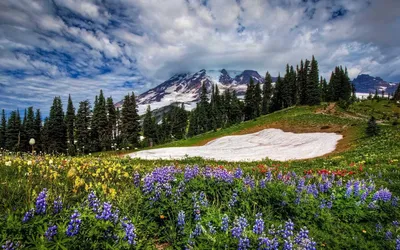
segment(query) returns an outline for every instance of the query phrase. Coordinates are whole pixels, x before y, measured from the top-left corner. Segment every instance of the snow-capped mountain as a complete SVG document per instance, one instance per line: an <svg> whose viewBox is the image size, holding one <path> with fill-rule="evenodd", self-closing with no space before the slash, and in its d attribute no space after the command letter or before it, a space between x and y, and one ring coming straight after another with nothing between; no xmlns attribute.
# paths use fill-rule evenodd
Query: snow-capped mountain
<svg viewBox="0 0 400 250"><path fill-rule="evenodd" d="M382 90L387 94L388 93L393 93L396 91L398 83L393 83L385 81L382 78L378 77L374 77L367 74L362 74L357 76L357 78L353 79L352 83L355 85L356 91L356 92L361 93L375 93L376 88L380 94Z"/></svg>
<svg viewBox="0 0 400 250"><path fill-rule="evenodd" d="M238 96L243 96L245 92L250 79L253 78L254 82L263 82L264 78L256 71L252 70L236 71L238 70L207 70L203 69L195 73L190 73L176 74L166 81L155 87L137 96L137 102L140 115L145 112L147 105L150 105L152 110L158 109L162 107L170 105L174 103L184 103L187 110L190 110L194 108L200 96L202 84L205 84L208 90L210 91L212 85L217 84L221 92L223 92L228 89L235 90ZM122 106L122 101L116 104L116 106ZM275 81L276 77L272 79Z"/></svg>

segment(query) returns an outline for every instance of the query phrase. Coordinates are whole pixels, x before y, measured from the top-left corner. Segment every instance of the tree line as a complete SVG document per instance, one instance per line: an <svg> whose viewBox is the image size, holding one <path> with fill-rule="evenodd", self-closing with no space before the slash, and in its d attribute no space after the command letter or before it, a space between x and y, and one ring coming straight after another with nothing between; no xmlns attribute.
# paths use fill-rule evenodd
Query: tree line
<svg viewBox="0 0 400 250"><path fill-rule="evenodd" d="M199 101L191 112L186 111L183 104L170 106L168 111L162 114L162 118L157 121L149 106L145 114L141 119L138 113L135 94L133 92L124 97L122 109L115 107L112 97L105 98L102 89L95 99L93 105L93 110L89 100L80 101L77 112L70 95L68 99L67 109L64 114L61 98L55 97L48 116L42 122L40 109L34 111L33 107L28 107L22 119L19 110L12 111L7 120L4 109L2 113L0 127L0 147L12 151L27 151L31 149L29 143L30 138L34 138L36 151L40 151L48 153L66 153L70 154L96 152L120 148L149 146L187 138L210 131L231 126L244 121L255 119L260 116L296 105L317 105L321 102L338 102L341 106L346 107L356 100L354 86L349 79L347 69L339 66L332 71L329 82L319 76L318 62L313 56L311 60L302 60L296 67L287 65L284 76L279 75L273 85L271 74L267 72L263 83L259 82L255 83L251 77L243 100L239 99L236 92L229 89L221 92L217 85L212 85L209 93L205 83L201 88ZM393 96L393 100L400 101L400 85ZM140 140L141 134L145 139Z"/></svg>

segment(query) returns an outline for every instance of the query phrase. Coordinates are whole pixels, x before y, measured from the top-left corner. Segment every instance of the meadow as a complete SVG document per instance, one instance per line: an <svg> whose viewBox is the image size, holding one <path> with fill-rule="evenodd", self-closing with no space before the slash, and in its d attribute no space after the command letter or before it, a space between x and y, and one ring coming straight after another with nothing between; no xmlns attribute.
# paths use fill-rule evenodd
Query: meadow
<svg viewBox="0 0 400 250"><path fill-rule="evenodd" d="M114 152L85 156L16 155L9 152L2 152L0 159L0 244L5 249L400 249L400 170L400 127L389 121L382 121L380 135L373 137L365 137L366 120L361 114L361 107L350 107L351 112L339 110L332 112L325 106L313 107L294 107L261 117L255 120L163 146L180 146L201 145L214 138L232 134L242 134L272 127L294 132L308 132L325 131L342 133L344 137L335 152L315 159L282 162L266 159L262 161L236 163L190 158L179 161L130 159ZM379 112L392 112L390 107L383 107Z"/></svg>

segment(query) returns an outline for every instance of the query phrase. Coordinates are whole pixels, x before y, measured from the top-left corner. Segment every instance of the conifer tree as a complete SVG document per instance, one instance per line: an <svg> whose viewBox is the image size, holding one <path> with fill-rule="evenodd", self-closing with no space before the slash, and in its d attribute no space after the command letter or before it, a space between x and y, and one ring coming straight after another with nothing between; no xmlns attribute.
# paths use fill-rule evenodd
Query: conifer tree
<svg viewBox="0 0 400 250"><path fill-rule="evenodd" d="M65 121L67 128L67 139L69 143L69 145L74 145L74 140L75 140L74 136L75 128L75 109L72 102L71 95L69 95L67 109L65 120ZM69 147L70 151L73 147Z"/></svg>
<svg viewBox="0 0 400 250"><path fill-rule="evenodd" d="M292 104L291 88L292 84L291 81L292 81L290 72L290 68L288 64L286 66L286 73L283 79L281 87L282 104L283 108L285 108L291 106Z"/></svg>
<svg viewBox="0 0 400 250"><path fill-rule="evenodd" d="M262 99L260 82L257 82L254 89L253 103L254 109L254 118L259 117L261 114L261 109Z"/></svg>
<svg viewBox="0 0 400 250"><path fill-rule="evenodd" d="M48 122L49 149L49 153L62 153L66 151L67 147L67 130L65 122L64 115L61 98L56 96L53 101L53 104L50 110L50 114Z"/></svg>
<svg viewBox="0 0 400 250"><path fill-rule="evenodd" d="M35 134L34 132L34 137L36 141L35 148L36 146L36 151L41 151L42 149L41 131L42 129L42 121L40 109L37 109L36 111L34 124L34 128Z"/></svg>
<svg viewBox="0 0 400 250"><path fill-rule="evenodd" d="M394 101L400 101L400 83L399 83L394 95L393 98Z"/></svg>
<svg viewBox="0 0 400 250"><path fill-rule="evenodd" d="M305 104L310 105L316 105L320 104L320 100L319 81L319 75L318 64L313 55L311 62L311 66L306 85L306 100Z"/></svg>
<svg viewBox="0 0 400 250"><path fill-rule="evenodd" d="M189 125L188 133L188 137L192 137L198 134L199 134L199 121L198 116L199 104L197 104L195 110L194 108L190 114Z"/></svg>
<svg viewBox="0 0 400 250"><path fill-rule="evenodd" d="M254 83L253 78L250 78L250 81L248 85L247 84L247 89L245 95L245 100L244 98L245 105L244 110L245 120L250 120L254 118L255 118L255 114L254 99L255 86Z"/></svg>
<svg viewBox="0 0 400 250"><path fill-rule="evenodd" d="M268 114L270 109L271 103L271 99L273 91L271 75L267 72L265 77L265 81L263 87L262 106L262 113L263 115Z"/></svg>
<svg viewBox="0 0 400 250"><path fill-rule="evenodd" d="M89 151L90 147L90 132L91 122L90 111L91 107L90 106L90 101L86 100L79 103L79 107L76 115L75 126L76 132L77 148L83 153L85 153Z"/></svg>
<svg viewBox="0 0 400 250"><path fill-rule="evenodd" d="M188 118L187 112L185 110L184 105L182 102L181 107L174 107L172 110L174 118L173 126L171 128L172 135L173 135L175 139L183 139L186 133L187 122Z"/></svg>
<svg viewBox="0 0 400 250"><path fill-rule="evenodd" d="M90 126L90 150L89 148L86 150L93 152L95 152L99 150L99 142L98 123L98 111L99 107L98 102L99 104L98 97L96 94L95 99L92 114Z"/></svg>
<svg viewBox="0 0 400 250"><path fill-rule="evenodd" d="M29 151L29 142L28 144L29 139L28 139L26 131L27 115L27 109L25 109L24 112L24 117L22 121L22 123L20 127L20 131L19 136L20 134L19 140L19 144L18 142L19 147L18 150L21 151L25 151L23 152Z"/></svg>
<svg viewBox="0 0 400 250"><path fill-rule="evenodd" d="M8 119L6 133L6 149L13 151L17 151L19 150L19 146L20 130L21 123L18 111L12 111Z"/></svg>
<svg viewBox="0 0 400 250"><path fill-rule="evenodd" d="M146 139L147 145L152 145L152 143L157 143L157 129L156 125L155 120L152 115L151 108L150 110L150 105L148 105L144 118L143 123L142 130L143 128L143 135Z"/></svg>
<svg viewBox="0 0 400 250"><path fill-rule="evenodd" d="M1 121L0 126L0 148L4 149L6 144L6 136L7 122L6 118L5 111L6 110L2 109Z"/></svg>
<svg viewBox="0 0 400 250"><path fill-rule="evenodd" d="M201 121L198 125L199 133L203 133L208 131L212 128L211 124L212 120L210 114L211 114L211 110L208 97L206 85L203 83L201 90L199 106L198 107L198 114L197 120Z"/></svg>
<svg viewBox="0 0 400 250"><path fill-rule="evenodd" d="M25 150L29 150L30 148L29 141L32 137L33 138L35 139L35 144L37 143L36 140L37 140L36 135L35 114L34 116L34 114L33 107L29 107L27 111L25 125L25 133L24 148Z"/></svg>
<svg viewBox="0 0 400 250"><path fill-rule="evenodd" d="M242 120L242 101L241 103L237 97L236 92L237 91L233 91L233 92L230 99L229 119L229 124L236 124L241 122Z"/></svg>
<svg viewBox="0 0 400 250"><path fill-rule="evenodd" d="M372 116L368 122L368 125L366 129L366 134L369 136L374 136L378 135L380 131L380 127L377 125L376 120L374 116Z"/></svg>
<svg viewBox="0 0 400 250"><path fill-rule="evenodd" d="M272 112L277 111L283 108L282 88L283 83L281 78L279 74L276 82L271 102L271 110Z"/></svg>
<svg viewBox="0 0 400 250"><path fill-rule="evenodd" d="M137 146L138 144L140 128L139 120L139 116L137 112L136 100L133 91L131 95L125 96L123 106L121 113L121 134L122 144L125 146Z"/></svg>
<svg viewBox="0 0 400 250"><path fill-rule="evenodd" d="M117 116L117 114L112 97L108 97L110 98L107 98L107 105L108 123L108 136L111 140L111 141L115 139L116 137Z"/></svg>

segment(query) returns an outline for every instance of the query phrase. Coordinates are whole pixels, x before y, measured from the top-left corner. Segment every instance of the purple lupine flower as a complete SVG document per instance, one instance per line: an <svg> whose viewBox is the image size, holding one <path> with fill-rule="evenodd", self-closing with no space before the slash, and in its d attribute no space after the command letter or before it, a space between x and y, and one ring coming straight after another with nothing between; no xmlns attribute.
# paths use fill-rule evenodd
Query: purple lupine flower
<svg viewBox="0 0 400 250"><path fill-rule="evenodd" d="M359 196L360 190L360 182L358 181L356 181L353 186L354 196L357 196L355 197Z"/></svg>
<svg viewBox="0 0 400 250"><path fill-rule="evenodd" d="M396 240L396 250L400 250L400 236L398 236Z"/></svg>
<svg viewBox="0 0 400 250"><path fill-rule="evenodd" d="M135 187L139 187L140 185L140 174L136 171L134 174L133 179L134 185Z"/></svg>
<svg viewBox="0 0 400 250"><path fill-rule="evenodd" d="M398 227L400 226L398 225L400 225L398 221L396 220L397 221L393 221L392 224L393 226Z"/></svg>
<svg viewBox="0 0 400 250"><path fill-rule="evenodd" d="M161 196L162 190L161 184L157 182L156 184L155 182L154 195L149 199L153 202L157 202L156 201L160 200Z"/></svg>
<svg viewBox="0 0 400 250"><path fill-rule="evenodd" d="M268 237L260 237L259 240L259 250L278 250L279 248L279 242L277 238L273 238L271 241Z"/></svg>
<svg viewBox="0 0 400 250"><path fill-rule="evenodd" d="M70 220L70 221L67 228L66 235L70 237L77 235L79 232L81 223L80 214L76 209L75 212L71 215Z"/></svg>
<svg viewBox="0 0 400 250"><path fill-rule="evenodd" d="M229 208L235 207L233 206L235 205L237 201L237 197L238 195L236 189L233 193L231 198L229 202L228 203Z"/></svg>
<svg viewBox="0 0 400 250"><path fill-rule="evenodd" d="M200 207L197 201L196 203L195 201L194 206L193 212L194 214L194 219L197 221L201 220L201 214Z"/></svg>
<svg viewBox="0 0 400 250"><path fill-rule="evenodd" d="M328 200L328 202L326 204L326 208L331 209L333 205L333 204L332 200Z"/></svg>
<svg viewBox="0 0 400 250"><path fill-rule="evenodd" d="M300 193L304 190L305 186L305 179L303 178L301 178L298 182L296 189L296 193Z"/></svg>
<svg viewBox="0 0 400 250"><path fill-rule="evenodd" d="M38 214L44 214L46 213L47 205L47 190L45 187L39 194L36 200L36 206L35 213Z"/></svg>
<svg viewBox="0 0 400 250"><path fill-rule="evenodd" d="M212 224L212 222L208 222L208 224L207 224L209 229L209 233L211 234L215 234L216 233L216 229L215 228Z"/></svg>
<svg viewBox="0 0 400 250"><path fill-rule="evenodd" d="M389 229L385 234L385 238L388 240L391 240L392 238L392 233Z"/></svg>
<svg viewBox="0 0 400 250"><path fill-rule="evenodd" d="M341 178L336 182L336 186L341 187L343 183L342 178Z"/></svg>
<svg viewBox="0 0 400 250"><path fill-rule="evenodd" d="M284 240L283 249L284 250L292 250L293 248L293 244L291 240L290 239L288 240Z"/></svg>
<svg viewBox="0 0 400 250"><path fill-rule="evenodd" d="M179 231L183 231L184 230L185 222L185 213L182 209L178 214L177 224L179 229L181 230Z"/></svg>
<svg viewBox="0 0 400 250"><path fill-rule="evenodd" d="M203 170L202 175L208 179L211 179L213 176L213 171L211 167L210 166L206 166Z"/></svg>
<svg viewBox="0 0 400 250"><path fill-rule="evenodd" d="M197 237L201 235L203 231L201 226L200 223L197 223L195 228L192 234L193 234L194 237Z"/></svg>
<svg viewBox="0 0 400 250"><path fill-rule="evenodd" d="M293 235L294 225L294 224L291 220L290 218L286 223L285 221L285 225L282 233L282 237L285 239L286 239Z"/></svg>
<svg viewBox="0 0 400 250"><path fill-rule="evenodd" d="M368 204L368 208L372 209L376 209L379 208L378 204L377 206L375 202L371 202Z"/></svg>
<svg viewBox="0 0 400 250"><path fill-rule="evenodd" d="M261 235L264 231L264 222L262 218L262 213L260 213L256 214L255 226L254 224L253 228L253 232L256 234L257 234Z"/></svg>
<svg viewBox="0 0 400 250"><path fill-rule="evenodd" d="M319 193L317 188L316 185L317 184L310 184L312 185L308 185L307 188L307 193L309 194L311 194L315 197L313 198L317 198Z"/></svg>
<svg viewBox="0 0 400 250"><path fill-rule="evenodd" d="M196 177L199 173L199 167L197 165L192 168L188 166L185 169L184 174L184 178L186 182Z"/></svg>
<svg viewBox="0 0 400 250"><path fill-rule="evenodd" d="M381 188L380 190L375 193L373 197L373 201L380 200L382 200L384 202L389 202L391 199L392 193L386 188Z"/></svg>
<svg viewBox="0 0 400 250"><path fill-rule="evenodd" d="M234 226L231 230L232 236L239 239L241 237L244 230L248 225L247 222L246 218L242 217L240 217L234 222Z"/></svg>
<svg viewBox="0 0 400 250"><path fill-rule="evenodd" d="M48 241L52 241L54 236L57 234L57 225L52 225L51 227L50 225L44 235L47 239Z"/></svg>
<svg viewBox="0 0 400 250"><path fill-rule="evenodd" d="M345 197L346 198L348 198L352 195L353 191L353 186L349 185L346 190ZM348 183L350 183L349 181Z"/></svg>
<svg viewBox="0 0 400 250"><path fill-rule="evenodd" d="M229 170L223 169L218 168L213 170L214 178L218 180L219 181L225 182L230 184L233 183L234 175L228 171Z"/></svg>
<svg viewBox="0 0 400 250"><path fill-rule="evenodd" d="M265 188L266 186L266 178L264 178L260 180L260 184L259 184L261 188Z"/></svg>
<svg viewBox="0 0 400 250"><path fill-rule="evenodd" d="M376 232L378 233L382 231L383 229L382 225L379 223L377 223L376 226Z"/></svg>
<svg viewBox="0 0 400 250"><path fill-rule="evenodd" d="M100 212L96 215L96 219L103 220L109 220L113 219L112 206L110 203L104 202L103 204L103 208L101 212L99 211Z"/></svg>
<svg viewBox="0 0 400 250"><path fill-rule="evenodd" d="M249 248L250 248L250 240L246 237L242 238L239 239L238 250L245 250Z"/></svg>
<svg viewBox="0 0 400 250"><path fill-rule="evenodd" d="M53 205L53 213L56 214L60 213L62 209L63 205L62 201L60 196L59 196L54 200Z"/></svg>
<svg viewBox="0 0 400 250"><path fill-rule="evenodd" d="M309 235L308 237L309 232L306 227L302 227L298 233L295 238L295 242L296 244L300 244L303 240L304 239L308 239Z"/></svg>
<svg viewBox="0 0 400 250"><path fill-rule="evenodd" d="M168 197L172 195L172 187L170 183L164 183L166 184L162 184L164 185L162 186L165 191L166 198L167 197Z"/></svg>
<svg viewBox="0 0 400 250"><path fill-rule="evenodd" d="M199 199L198 199L201 205L201 206L206 207L208 206L208 202L205 194L202 190L199 195Z"/></svg>
<svg viewBox="0 0 400 250"><path fill-rule="evenodd" d="M397 207L398 205L399 197L395 196L396 197L393 197L392 201L392 205L393 207Z"/></svg>
<svg viewBox="0 0 400 250"><path fill-rule="evenodd" d="M234 175L235 178L240 179L241 178L243 174L243 170L239 167L238 167L235 172Z"/></svg>
<svg viewBox="0 0 400 250"><path fill-rule="evenodd" d="M244 183L245 185L251 187L249 188L254 188L255 186L255 182L253 178L249 175L247 175L244 180Z"/></svg>
<svg viewBox="0 0 400 250"><path fill-rule="evenodd" d="M319 208L321 209L325 208L326 204L326 201L323 199L322 198Z"/></svg>
<svg viewBox="0 0 400 250"><path fill-rule="evenodd" d="M135 232L135 228L133 224L125 218L124 219L121 223L123 228L125 232L124 240L128 241L128 244L131 245L136 245L136 241L135 240L136 236Z"/></svg>
<svg viewBox="0 0 400 250"><path fill-rule="evenodd" d="M272 172L269 170L266 174L266 178L264 179L268 182L271 182L273 178Z"/></svg>
<svg viewBox="0 0 400 250"><path fill-rule="evenodd" d="M229 225L229 219L228 215L225 214L222 218L222 222L221 229L223 232L227 232Z"/></svg>
<svg viewBox="0 0 400 250"><path fill-rule="evenodd" d="M9 240L7 240L3 246L2 244L2 249L5 250L15 250L19 248L20 247L20 243L19 242L15 243Z"/></svg>
<svg viewBox="0 0 400 250"><path fill-rule="evenodd" d="M23 219L22 220L23 223L26 223L27 222L34 217L34 210L33 208L29 210L27 211L29 212L26 212Z"/></svg>
<svg viewBox="0 0 400 250"><path fill-rule="evenodd" d="M99 204L99 200L96 195L94 191L91 191L88 195L88 204L89 208L91 208L93 212L97 213L98 212Z"/></svg>
<svg viewBox="0 0 400 250"><path fill-rule="evenodd" d="M143 192L146 194L148 194L152 192L154 188L154 182L155 182L152 174L151 173L147 173L149 174L146 174L143 180L144 184L143 182Z"/></svg>
<svg viewBox="0 0 400 250"><path fill-rule="evenodd" d="M280 171L277 176L278 181L279 180L282 180L283 174L282 176L282 171Z"/></svg>

